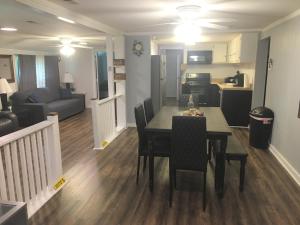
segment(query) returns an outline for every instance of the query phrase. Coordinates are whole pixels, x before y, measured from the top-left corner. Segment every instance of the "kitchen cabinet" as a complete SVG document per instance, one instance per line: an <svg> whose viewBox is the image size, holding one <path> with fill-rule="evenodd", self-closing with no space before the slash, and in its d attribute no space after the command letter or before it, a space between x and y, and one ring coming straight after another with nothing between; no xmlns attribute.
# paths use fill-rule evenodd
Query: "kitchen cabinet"
<svg viewBox="0 0 300 225"><path fill-rule="evenodd" d="M249 123L249 113L251 109L252 91L253 90L244 89L246 90L221 90L221 109L230 127L231 126L244 127L248 127Z"/></svg>
<svg viewBox="0 0 300 225"><path fill-rule="evenodd" d="M226 63L227 61L227 47L228 49L227 43L216 43L215 45L214 43L213 52L213 63Z"/></svg>
<svg viewBox="0 0 300 225"><path fill-rule="evenodd" d="M228 52L227 59L228 63L255 63L258 43L258 34L256 33L244 33L239 35L229 42L228 47Z"/></svg>

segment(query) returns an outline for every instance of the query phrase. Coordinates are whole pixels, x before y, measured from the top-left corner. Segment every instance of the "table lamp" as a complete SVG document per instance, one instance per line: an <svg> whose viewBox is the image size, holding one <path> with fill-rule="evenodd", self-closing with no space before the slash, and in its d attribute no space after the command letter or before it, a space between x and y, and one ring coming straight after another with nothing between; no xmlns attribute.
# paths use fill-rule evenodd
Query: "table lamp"
<svg viewBox="0 0 300 225"><path fill-rule="evenodd" d="M5 78L0 78L0 94L2 106L2 111L9 111L7 97L7 93L13 92L12 91L12 90L10 86Z"/></svg>
<svg viewBox="0 0 300 225"><path fill-rule="evenodd" d="M74 80L72 75L68 72L66 72L63 77L62 82L66 84L66 87L67 89L71 89L71 84L74 83Z"/></svg>

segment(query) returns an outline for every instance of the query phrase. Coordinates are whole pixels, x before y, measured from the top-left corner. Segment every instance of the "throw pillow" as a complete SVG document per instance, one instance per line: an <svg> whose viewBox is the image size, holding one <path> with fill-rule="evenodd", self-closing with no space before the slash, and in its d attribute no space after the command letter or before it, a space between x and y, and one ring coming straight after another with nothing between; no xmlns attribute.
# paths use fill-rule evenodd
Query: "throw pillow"
<svg viewBox="0 0 300 225"><path fill-rule="evenodd" d="M72 94L70 89L60 89L61 100L62 99L68 99L72 98Z"/></svg>
<svg viewBox="0 0 300 225"><path fill-rule="evenodd" d="M39 97L33 94L29 96L28 96L26 100L27 103L39 103L40 101Z"/></svg>

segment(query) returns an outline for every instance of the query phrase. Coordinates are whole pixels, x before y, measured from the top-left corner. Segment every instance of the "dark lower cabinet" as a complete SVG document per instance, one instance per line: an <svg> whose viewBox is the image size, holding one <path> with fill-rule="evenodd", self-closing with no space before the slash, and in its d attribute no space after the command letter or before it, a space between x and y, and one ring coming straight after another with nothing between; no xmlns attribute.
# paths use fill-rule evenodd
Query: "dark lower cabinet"
<svg viewBox="0 0 300 225"><path fill-rule="evenodd" d="M216 84L211 84L209 90L209 106L212 107L220 107L220 89L218 85Z"/></svg>
<svg viewBox="0 0 300 225"><path fill-rule="evenodd" d="M249 123L249 113L251 109L252 94L252 90L222 90L221 93L221 108L224 115L230 127L231 126L248 127Z"/></svg>
<svg viewBox="0 0 300 225"><path fill-rule="evenodd" d="M28 224L28 220L27 207L25 203L17 202L10 202L0 201L0 225L26 225Z"/></svg>

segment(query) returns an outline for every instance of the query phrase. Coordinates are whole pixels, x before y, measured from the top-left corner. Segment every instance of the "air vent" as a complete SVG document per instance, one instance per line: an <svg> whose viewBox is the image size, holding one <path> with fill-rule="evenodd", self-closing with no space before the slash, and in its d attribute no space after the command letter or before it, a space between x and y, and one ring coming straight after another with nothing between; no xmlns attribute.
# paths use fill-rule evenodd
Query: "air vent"
<svg viewBox="0 0 300 225"><path fill-rule="evenodd" d="M28 20L24 22L27 22L25 23L36 24L40 24L37 22L32 20Z"/></svg>
<svg viewBox="0 0 300 225"><path fill-rule="evenodd" d="M62 1L67 2L73 4L79 4L78 0L64 0Z"/></svg>

